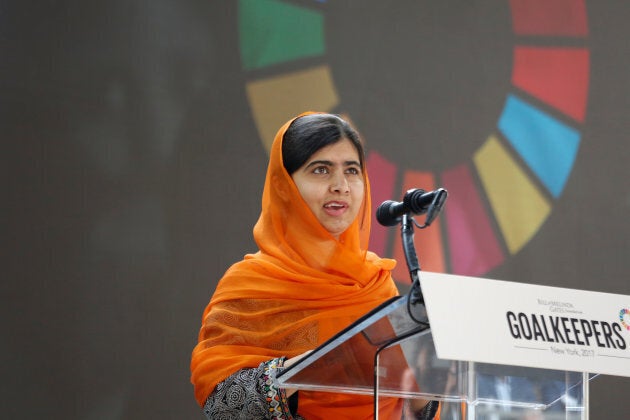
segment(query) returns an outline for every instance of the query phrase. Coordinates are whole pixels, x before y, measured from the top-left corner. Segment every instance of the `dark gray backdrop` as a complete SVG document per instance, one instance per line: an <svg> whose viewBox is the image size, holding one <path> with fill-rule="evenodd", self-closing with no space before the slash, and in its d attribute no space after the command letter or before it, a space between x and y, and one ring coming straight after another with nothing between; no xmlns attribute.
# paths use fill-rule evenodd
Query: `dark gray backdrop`
<svg viewBox="0 0 630 420"><path fill-rule="evenodd" d="M50 1L0 1L0 93L5 190L3 226L5 275L2 284L2 411L5 418L103 419L200 418L189 382L189 354L195 343L202 311L225 268L254 248L250 231L257 217L266 161L244 92L246 77L240 66L236 2L143 0L74 2ZM591 71L588 107L579 154L565 191L544 226L523 250L487 275L493 278L628 294L630 221L628 122L630 2L609 0L587 3L590 33ZM630 409L627 397L630 379L599 377L591 386L591 419L619 418ZM396 125L388 129L388 119L368 119L369 113L382 114L384 109L363 103L363 124L396 138ZM371 30L346 6L343 23L351 34ZM338 79L344 79L344 50L330 46ZM452 14L442 15L443 24L458 25L458 10L470 2L452 2ZM504 25L506 5L498 1L489 22ZM361 94L342 84L339 88L351 102L361 103ZM448 127L448 115L431 115L436 126ZM404 62L407 45L388 53ZM508 67L498 62L496 79L504 80ZM494 116L480 112L478 131ZM494 9L492 2L478 1L479 10ZM384 13L382 28L396 15ZM349 59L347 70L360 71Z"/></svg>

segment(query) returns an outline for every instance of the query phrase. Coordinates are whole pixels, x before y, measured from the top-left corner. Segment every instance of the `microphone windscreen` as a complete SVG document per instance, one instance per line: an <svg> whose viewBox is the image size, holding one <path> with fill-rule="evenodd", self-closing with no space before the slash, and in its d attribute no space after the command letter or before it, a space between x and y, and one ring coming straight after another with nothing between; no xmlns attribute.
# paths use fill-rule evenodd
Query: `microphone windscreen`
<svg viewBox="0 0 630 420"><path fill-rule="evenodd" d="M392 215L391 209L393 205L398 204L394 201L388 200L379 205L377 209L376 214L376 218L379 223L384 226L393 226L399 223L401 217Z"/></svg>

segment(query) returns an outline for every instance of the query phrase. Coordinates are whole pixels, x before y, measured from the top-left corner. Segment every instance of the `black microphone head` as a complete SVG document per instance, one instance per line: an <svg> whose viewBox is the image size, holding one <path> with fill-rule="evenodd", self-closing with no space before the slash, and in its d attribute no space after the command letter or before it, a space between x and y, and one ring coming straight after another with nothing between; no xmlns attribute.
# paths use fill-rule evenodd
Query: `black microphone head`
<svg viewBox="0 0 630 420"><path fill-rule="evenodd" d="M432 222L439 214L447 198L448 194L447 190L443 189L444 188L440 188L435 191L435 196L433 201L427 213L425 220L425 225L429 226Z"/></svg>
<svg viewBox="0 0 630 420"><path fill-rule="evenodd" d="M391 210L393 205L397 205L401 204L391 200L387 200L380 205L377 209L376 214L376 218L379 223L384 226L394 226L401 222L401 217L393 214Z"/></svg>
<svg viewBox="0 0 630 420"><path fill-rule="evenodd" d="M427 193L424 189L415 188L407 191L404 196L403 201L407 209L411 212L417 215L422 214L426 212L430 203L431 196L432 192Z"/></svg>

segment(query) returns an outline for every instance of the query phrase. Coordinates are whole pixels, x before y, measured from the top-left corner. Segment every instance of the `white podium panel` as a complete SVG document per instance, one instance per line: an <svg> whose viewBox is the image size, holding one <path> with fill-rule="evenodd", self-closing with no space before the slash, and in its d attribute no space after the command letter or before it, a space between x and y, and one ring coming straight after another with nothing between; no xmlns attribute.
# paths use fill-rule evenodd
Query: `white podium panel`
<svg viewBox="0 0 630 420"><path fill-rule="evenodd" d="M422 272L421 283L437 351L437 355L441 358L579 372L585 372L624 376L630 375L630 296L535 285L427 272Z"/></svg>

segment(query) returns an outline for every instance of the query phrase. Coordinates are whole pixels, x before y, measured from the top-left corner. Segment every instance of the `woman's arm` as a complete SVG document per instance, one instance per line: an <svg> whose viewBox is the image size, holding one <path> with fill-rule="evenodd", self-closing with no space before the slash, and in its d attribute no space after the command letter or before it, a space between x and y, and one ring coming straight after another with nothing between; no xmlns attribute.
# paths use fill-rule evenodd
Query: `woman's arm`
<svg viewBox="0 0 630 420"><path fill-rule="evenodd" d="M300 417L291 415L292 409L294 413L297 409L297 392L292 398L288 398L285 390L277 387L275 376L283 366L286 358L282 357L261 363L257 368L249 368L240 370L219 384L208 398L203 408L205 414L208 419L249 419L253 420L274 419L300 419ZM296 407L291 407L293 401Z"/></svg>
<svg viewBox="0 0 630 420"><path fill-rule="evenodd" d="M416 404L413 403L419 400L411 400L410 407L411 415L405 417L414 420L430 420L434 419L438 411L439 406L439 402L434 400L426 402L425 400L420 400L424 405L421 405L419 409L417 402Z"/></svg>

